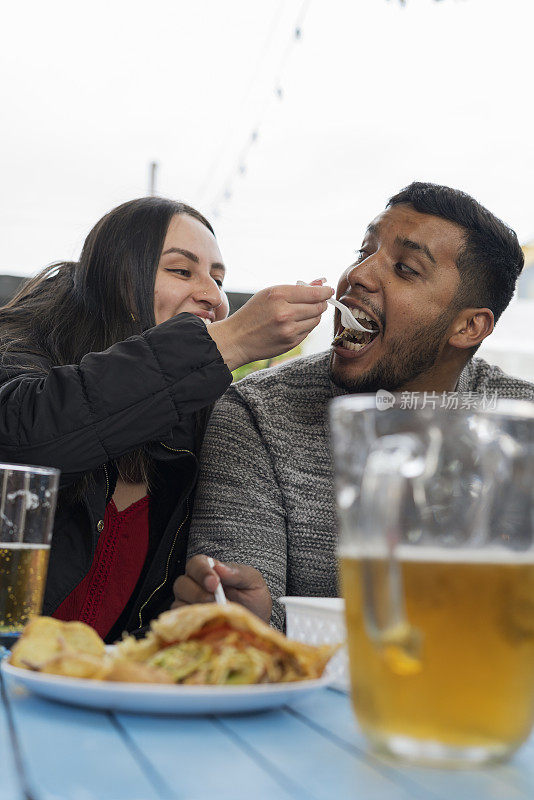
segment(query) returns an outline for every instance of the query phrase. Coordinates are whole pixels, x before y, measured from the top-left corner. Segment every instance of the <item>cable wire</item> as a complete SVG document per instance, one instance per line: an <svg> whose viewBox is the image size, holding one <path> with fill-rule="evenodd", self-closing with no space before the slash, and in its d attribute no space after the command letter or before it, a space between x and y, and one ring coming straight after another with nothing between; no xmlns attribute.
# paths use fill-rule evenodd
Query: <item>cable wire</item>
<svg viewBox="0 0 534 800"><path fill-rule="evenodd" d="M280 0L271 22L268 33L252 74L252 77L248 84L247 88L243 94L235 116L245 107L249 99L258 77L261 73L263 62L269 50L281 16L285 0ZM237 130L236 127L231 125L228 129L201 183L197 194L197 198L202 198L205 194L210 186L229 144Z"/></svg>
<svg viewBox="0 0 534 800"><path fill-rule="evenodd" d="M268 106L275 99L279 101L283 99L282 77L285 66L296 43L300 42L302 35L302 27L312 0L304 0L299 11L293 27L291 37L284 50L275 74L274 85L268 95L256 119L256 123L251 129L240 150L232 168L228 171L226 179L221 183L221 187L214 197L213 201L209 204L212 209L211 213L216 218L219 214L219 205L224 201L230 200L233 194L233 180L236 176L246 174L246 158L250 150L256 143L259 137L261 125L265 117Z"/></svg>

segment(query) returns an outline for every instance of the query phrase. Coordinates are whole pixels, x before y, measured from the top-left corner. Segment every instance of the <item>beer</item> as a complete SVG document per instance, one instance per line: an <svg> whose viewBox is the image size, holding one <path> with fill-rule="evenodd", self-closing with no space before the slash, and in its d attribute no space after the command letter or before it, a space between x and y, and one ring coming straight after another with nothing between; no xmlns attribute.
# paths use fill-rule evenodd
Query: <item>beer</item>
<svg viewBox="0 0 534 800"><path fill-rule="evenodd" d="M397 553L402 579L406 621L405 640L401 630L397 638L381 639L380 628L374 630L363 610L362 566L370 578L372 593L366 592L367 602L380 604L380 597L387 596L383 583L387 578L386 562L373 555L365 555L354 546L341 552L341 577L345 599L353 702L360 724L375 745L389 749L388 742L404 737L421 742L440 743L449 748L482 748L498 757L513 751L528 735L534 721L534 554L494 551L468 551L402 546Z"/></svg>
<svg viewBox="0 0 534 800"><path fill-rule="evenodd" d="M41 609L48 564L50 546L43 544L23 543L0 543L0 635L11 634L20 632L31 616L40 613Z"/></svg>

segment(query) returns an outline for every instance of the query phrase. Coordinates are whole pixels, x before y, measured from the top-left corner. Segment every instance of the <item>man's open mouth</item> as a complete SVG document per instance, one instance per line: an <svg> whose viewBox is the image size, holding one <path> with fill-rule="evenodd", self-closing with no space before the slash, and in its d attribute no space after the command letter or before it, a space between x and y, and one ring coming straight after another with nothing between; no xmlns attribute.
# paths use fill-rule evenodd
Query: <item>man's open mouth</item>
<svg viewBox="0 0 534 800"><path fill-rule="evenodd" d="M358 330L351 329L341 326L332 343L333 346L340 346L349 350L358 351L375 339L379 332L379 325L360 309L350 309L354 317L364 326L371 329L371 332L365 332Z"/></svg>

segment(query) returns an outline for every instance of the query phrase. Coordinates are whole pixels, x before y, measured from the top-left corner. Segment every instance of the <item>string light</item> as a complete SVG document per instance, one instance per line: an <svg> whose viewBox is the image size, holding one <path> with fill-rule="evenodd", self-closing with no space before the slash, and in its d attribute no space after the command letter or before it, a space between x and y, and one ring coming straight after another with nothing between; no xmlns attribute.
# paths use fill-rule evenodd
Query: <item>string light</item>
<svg viewBox="0 0 534 800"><path fill-rule="evenodd" d="M275 78L272 93L268 95L264 104L257 118L256 124L242 146L232 168L229 171L226 178L222 183L223 188L219 190L211 204L211 215L215 217L220 216L220 206L232 197L232 188L236 178L241 177L247 173L247 158L252 147L256 146L259 136L259 131L267 110L268 105L273 97L279 102L284 101L284 93L282 77L285 66L296 43L300 43L302 39L302 28L311 0L304 0L301 6L288 43L281 57Z"/></svg>
<svg viewBox="0 0 534 800"><path fill-rule="evenodd" d="M294 46L302 40L302 28L311 0L304 0L297 17L290 39L281 59L276 75L272 92L268 97L259 115L256 125L252 130L238 154L233 166L229 171L226 178L222 183L222 187L216 195L211 204L211 215L219 218L221 211L221 205L233 197L233 184L238 177L243 177L247 171L247 158L250 150L257 143L259 136L259 130L267 109L268 104L273 97L281 103L284 99L284 92L282 76L284 68ZM214 173L221 153L220 152L215 162L211 167L208 174L210 179ZM273 24L266 44L270 41L275 29L275 24ZM402 6L406 6L407 0L397 0ZM273 23L277 22L280 11L277 11ZM438 3L443 0L433 0ZM266 52L267 46L262 52Z"/></svg>
<svg viewBox="0 0 534 800"><path fill-rule="evenodd" d="M245 108L261 73L263 64L269 51L277 29L280 18L284 9L285 0L281 0L272 19L267 36L256 63L256 67L251 72L251 78L244 93L236 111L233 117L238 117L242 109ZM230 142L236 132L235 127L231 126L222 140L213 160L208 167L197 194L197 204L201 204L202 199L210 187L213 180L213 176L216 175L220 164L228 148Z"/></svg>

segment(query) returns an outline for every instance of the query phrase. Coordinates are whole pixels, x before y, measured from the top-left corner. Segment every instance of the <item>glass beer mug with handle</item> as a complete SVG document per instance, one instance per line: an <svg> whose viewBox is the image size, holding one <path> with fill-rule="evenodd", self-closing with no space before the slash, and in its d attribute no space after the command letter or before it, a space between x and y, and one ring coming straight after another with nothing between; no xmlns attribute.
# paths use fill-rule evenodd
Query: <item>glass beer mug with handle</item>
<svg viewBox="0 0 534 800"><path fill-rule="evenodd" d="M40 614L46 578L60 471L53 468L0 463L0 645L10 646L20 633L32 615Z"/></svg>
<svg viewBox="0 0 534 800"><path fill-rule="evenodd" d="M505 759L528 737L534 721L534 406L520 401L500 401L494 410L377 409L374 397L360 396L334 399L331 414L340 536L339 551L342 588L345 597L353 705L361 727L376 750L405 759L436 765L471 765Z"/></svg>

